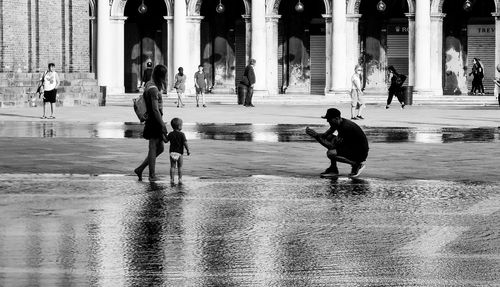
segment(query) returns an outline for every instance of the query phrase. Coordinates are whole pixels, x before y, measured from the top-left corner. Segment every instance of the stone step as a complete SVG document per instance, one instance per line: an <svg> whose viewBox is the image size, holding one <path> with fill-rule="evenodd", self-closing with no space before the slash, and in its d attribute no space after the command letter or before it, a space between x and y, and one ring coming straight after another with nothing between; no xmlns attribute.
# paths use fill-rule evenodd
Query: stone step
<svg viewBox="0 0 500 287"><path fill-rule="evenodd" d="M6 72L0 74L0 83L7 80L12 81L37 81L40 79L44 72L34 73L19 73ZM65 80L69 81L76 80L95 80L96 78L94 73L64 73L58 72L59 77L61 81Z"/></svg>
<svg viewBox="0 0 500 287"><path fill-rule="evenodd" d="M252 101L257 104L265 103L274 104L284 104L288 105L293 104L302 105L320 104L349 103L351 99L346 95L326 96L304 95L289 95L267 96L266 97L255 95ZM413 105L420 105L498 105L498 101L496 97L492 96L429 96L423 97L419 96L413 98ZM118 95L108 95L106 101L106 105L118 105L122 106L131 105L132 99L139 96L139 94L122 94ZM210 103L227 104L237 104L237 99L236 95L226 94L209 94L205 96L205 100ZM386 96L382 95L364 96L366 104L378 104L382 105L386 103ZM170 93L164 96L164 103L175 103L177 100L177 95ZM190 95L185 97L183 101L187 103L195 103L195 96Z"/></svg>
<svg viewBox="0 0 500 287"><path fill-rule="evenodd" d="M101 90L93 73L59 73L61 84L58 88L58 100L57 105L69 106L88 105L96 106L103 103L103 99ZM42 102L35 94L39 81L40 73L0 73L0 107L17 107L38 105Z"/></svg>

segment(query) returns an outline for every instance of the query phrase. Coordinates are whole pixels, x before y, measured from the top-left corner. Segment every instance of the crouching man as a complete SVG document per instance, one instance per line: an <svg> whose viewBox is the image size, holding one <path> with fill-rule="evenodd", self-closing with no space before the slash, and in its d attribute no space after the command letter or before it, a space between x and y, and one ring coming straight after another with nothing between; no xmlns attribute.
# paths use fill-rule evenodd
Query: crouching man
<svg viewBox="0 0 500 287"><path fill-rule="evenodd" d="M328 149L327 156L331 160L331 165L321 175L321 177L336 177L339 173L337 166L337 162L347 163L351 165L352 169L349 176L354 178L359 176L365 167L365 161L368 155L369 150L367 137L361 128L355 123L347 119L341 117L340 110L331 107L322 118L326 119L330 127L325 133L321 134L308 127L306 129L306 133L318 141L322 145ZM336 130L338 135L333 135Z"/></svg>

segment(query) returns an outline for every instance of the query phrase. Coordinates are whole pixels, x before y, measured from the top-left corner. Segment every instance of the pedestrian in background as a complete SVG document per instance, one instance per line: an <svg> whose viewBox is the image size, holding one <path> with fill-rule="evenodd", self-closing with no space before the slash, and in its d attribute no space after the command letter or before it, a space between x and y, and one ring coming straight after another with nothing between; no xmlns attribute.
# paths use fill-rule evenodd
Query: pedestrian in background
<svg viewBox="0 0 500 287"><path fill-rule="evenodd" d="M42 119L55 119L54 114L54 104L56 103L57 93L57 89L60 83L59 77L55 69L55 63L48 63L48 69L42 76L40 80L43 82L43 112ZM50 103L51 113L49 117L46 117L46 103Z"/></svg>
<svg viewBox="0 0 500 287"><path fill-rule="evenodd" d="M169 150L171 167L170 168L170 176L171 186L175 185L175 170L177 167L178 173L178 184L181 185L183 184L182 179L182 172L183 160L184 148L186 151L189 157L190 153L185 134L181 131L183 122L180 118L175 118L171 120L171 125L173 130L166 138L165 143L170 142L170 146Z"/></svg>
<svg viewBox="0 0 500 287"><path fill-rule="evenodd" d="M175 76L175 82L174 87L176 90L178 98L177 104L177 108L182 107L186 106L185 105L182 101L183 95L184 97L185 88L186 76L183 72L183 67L178 67L178 72Z"/></svg>
<svg viewBox="0 0 500 287"><path fill-rule="evenodd" d="M471 95L476 95L478 91L480 95L484 95L484 88L482 80L483 80L484 76L484 70L482 65L479 59L474 57L473 61L473 65L471 73L469 73L469 76L473 76L471 92L470 91Z"/></svg>
<svg viewBox="0 0 500 287"><path fill-rule="evenodd" d="M355 71L351 78L351 93L350 91L351 99L351 119L354 120L361 119L365 119L362 115L362 111L365 107L365 104L363 98L364 93L362 87L362 74L363 70L360 65L355 65ZM357 109L357 114L356 112Z"/></svg>
<svg viewBox="0 0 500 287"><path fill-rule="evenodd" d="M402 87L407 77L405 75L399 74L393 66L389 66L388 68L390 80L390 86L388 92L388 96L386 106L385 108L388 109L391 103L394 96L396 96L398 100L401 105L401 108L404 109L405 105L403 97L403 89Z"/></svg>
<svg viewBox="0 0 500 287"><path fill-rule="evenodd" d="M249 107L254 107L252 100L254 87L256 80L254 69L254 68L256 64L256 60L254 59L250 59L249 64L245 69L242 81L239 83L241 83L247 87L247 92L245 97L244 106Z"/></svg>
<svg viewBox="0 0 500 287"><path fill-rule="evenodd" d="M208 84L207 79L207 75L204 73L202 64L198 66L198 71L195 73L194 78L195 87L196 93L196 106L199 107L199 97L201 96L202 103L203 107L206 107L204 93L206 88Z"/></svg>
<svg viewBox="0 0 500 287"><path fill-rule="evenodd" d="M151 60L148 60L146 64L146 68L143 72L142 78L141 79L141 83L140 87L143 88L145 87L145 84L151 80L152 72L153 72L152 68L152 64Z"/></svg>
<svg viewBox="0 0 500 287"><path fill-rule="evenodd" d="M160 155L164 150L163 140L167 135L167 128L162 119L163 111L162 90L166 89L166 82L167 68L163 65L156 65L152 73L152 79L145 84L144 99L145 99L148 116L143 131L143 137L149 141L148 150L148 154L142 163L134 171L141 182L142 180L142 174L144 169L149 165L149 180L154 181L158 179L155 172L156 162L156 157Z"/></svg>

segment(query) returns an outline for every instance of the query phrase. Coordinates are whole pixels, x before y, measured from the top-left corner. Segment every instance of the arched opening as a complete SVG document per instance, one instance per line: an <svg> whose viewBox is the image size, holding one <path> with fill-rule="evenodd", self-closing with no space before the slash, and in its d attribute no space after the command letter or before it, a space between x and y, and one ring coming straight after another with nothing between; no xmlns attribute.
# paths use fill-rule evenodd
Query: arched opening
<svg viewBox="0 0 500 287"><path fill-rule="evenodd" d="M151 61L154 66L158 64L166 64L167 46L167 24L164 18L167 14L167 8L164 1L150 0L144 0L147 10L145 13L140 13L138 9L142 2L142 0L128 0L126 4L124 14L128 18L125 22L125 36L124 40L125 50L125 57L124 61L125 67L125 92L137 92L142 80L143 73L146 68L146 62Z"/></svg>
<svg viewBox="0 0 500 287"><path fill-rule="evenodd" d="M466 9L465 2L467 0L453 1L444 1L442 10L445 15L443 26L443 35L444 39L443 48L443 90L444 94L464 94L471 93L473 78L471 74L473 65L472 63L474 58L478 58L483 65L484 73L484 77L482 81L485 93L489 94L494 92L494 85L493 81L495 74L495 21L491 14L496 10L494 0L472 0L470 9Z"/></svg>
<svg viewBox="0 0 500 287"><path fill-rule="evenodd" d="M278 27L278 66L279 64L278 82L281 92L290 94L299 93L324 94L325 87L326 55L326 31L325 20L321 14L326 14L325 3L321 0L302 0L303 11L297 11L296 7L297 1L281 1L278 12L281 16Z"/></svg>
<svg viewBox="0 0 500 287"><path fill-rule="evenodd" d="M245 13L245 6L242 0L221 1L225 9L221 14L215 10L220 0L204 0L200 8L200 15L204 17L201 23L201 33L200 37L201 49L201 63L204 67L204 71L208 74L209 84L210 89L215 93L234 93L236 90L236 86L242 76L245 67L246 47L246 32L245 23L242 17Z"/></svg>
<svg viewBox="0 0 500 287"><path fill-rule="evenodd" d="M398 73L409 75L409 21L405 14L409 12L408 0L384 0L385 5L385 9L379 9L378 0L365 0L360 3L359 11L362 15L359 23L359 27L361 54L361 61L364 67L364 84L366 89L373 93L386 93L387 87L387 66L394 66Z"/></svg>

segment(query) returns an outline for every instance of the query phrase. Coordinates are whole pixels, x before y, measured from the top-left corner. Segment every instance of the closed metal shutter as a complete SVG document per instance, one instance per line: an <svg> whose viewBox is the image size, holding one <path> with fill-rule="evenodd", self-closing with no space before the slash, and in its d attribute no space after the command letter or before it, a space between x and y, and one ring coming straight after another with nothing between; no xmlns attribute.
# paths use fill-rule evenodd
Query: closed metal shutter
<svg viewBox="0 0 500 287"><path fill-rule="evenodd" d="M245 21L237 21L235 28L235 62L236 60L235 69L235 88L241 80L243 76L246 65L246 50Z"/></svg>
<svg viewBox="0 0 500 287"><path fill-rule="evenodd" d="M394 66L394 67L398 73L408 76L409 72L409 39L408 35L390 35L390 33L387 37L387 54L388 66Z"/></svg>
<svg viewBox="0 0 500 287"><path fill-rule="evenodd" d="M408 24L405 20L400 23L388 24L387 27L387 66L394 66L398 73L406 75L407 79L404 84L408 84L409 66L409 43Z"/></svg>
<svg viewBox="0 0 500 287"><path fill-rule="evenodd" d="M310 35L310 52L311 74L311 84L310 93L323 95L325 93L326 75L326 39L325 35Z"/></svg>
<svg viewBox="0 0 500 287"><path fill-rule="evenodd" d="M485 93L494 93L494 85L493 80L495 76L495 25L489 25L468 25L467 30L467 43L468 47L467 66L467 74L472 72L473 58L479 58L483 65L484 73L483 83L485 91ZM469 92L472 87L472 76L471 76L466 79Z"/></svg>

